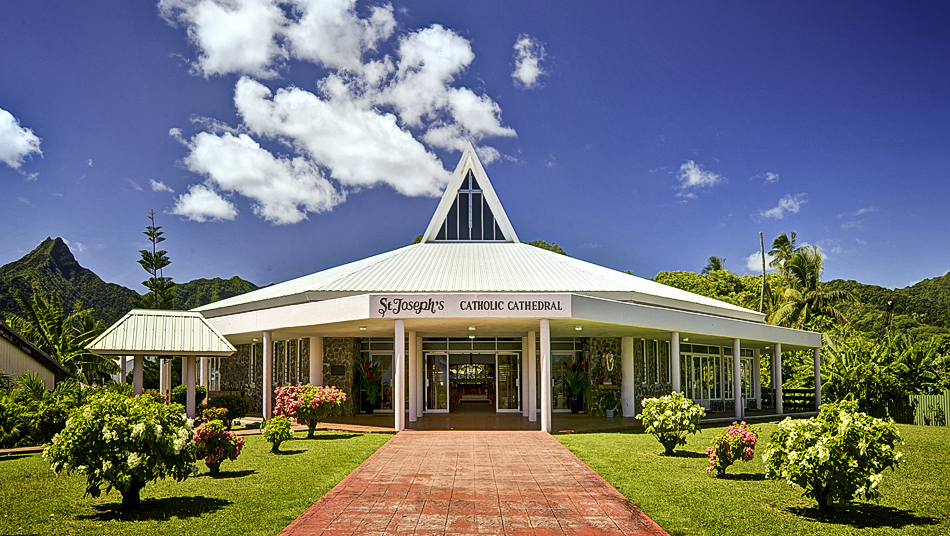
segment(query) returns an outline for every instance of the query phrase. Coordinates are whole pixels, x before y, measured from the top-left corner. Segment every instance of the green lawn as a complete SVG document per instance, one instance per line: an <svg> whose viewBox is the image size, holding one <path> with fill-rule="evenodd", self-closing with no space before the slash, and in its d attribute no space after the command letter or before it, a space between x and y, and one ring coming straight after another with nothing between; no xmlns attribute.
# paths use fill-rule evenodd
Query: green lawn
<svg viewBox="0 0 950 536"><path fill-rule="evenodd" d="M114 491L97 499L83 498L85 478L81 476L55 476L40 454L0 457L0 534L139 534L153 536L160 534L231 535L236 534L277 534L388 440L390 435L318 432L315 440L299 439L284 443L281 455L270 455L270 445L259 435L245 437L245 447L237 461L222 463L220 477L210 478L203 462L199 462L200 474L179 483L169 479L148 484L142 492L143 509L127 514L119 510L121 495Z"/></svg>
<svg viewBox="0 0 950 536"><path fill-rule="evenodd" d="M899 426L905 444L900 449L905 456L901 469L885 472L880 503L857 502L846 508L839 507L837 515L829 519L820 519L813 502L803 497L799 488L792 488L782 482L765 480L761 457L769 434L776 426L765 424L762 429L755 459L748 463L739 462L729 468L727 478L719 479L705 473L707 462L704 450L725 427L710 427L689 438L688 444L677 451L676 457L662 457L663 448L652 435L641 433L608 433L555 436L566 446L672 535L814 535L950 534L950 457L947 450L950 445L950 429L943 427Z"/></svg>

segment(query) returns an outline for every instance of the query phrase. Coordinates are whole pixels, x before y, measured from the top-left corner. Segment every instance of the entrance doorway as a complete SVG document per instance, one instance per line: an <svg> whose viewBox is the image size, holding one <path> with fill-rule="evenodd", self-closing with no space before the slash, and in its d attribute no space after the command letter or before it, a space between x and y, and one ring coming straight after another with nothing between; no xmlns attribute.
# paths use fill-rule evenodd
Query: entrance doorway
<svg viewBox="0 0 950 536"><path fill-rule="evenodd" d="M496 393L496 411L502 413L521 413L521 365L520 356L516 354L496 354L496 379L495 383Z"/></svg>

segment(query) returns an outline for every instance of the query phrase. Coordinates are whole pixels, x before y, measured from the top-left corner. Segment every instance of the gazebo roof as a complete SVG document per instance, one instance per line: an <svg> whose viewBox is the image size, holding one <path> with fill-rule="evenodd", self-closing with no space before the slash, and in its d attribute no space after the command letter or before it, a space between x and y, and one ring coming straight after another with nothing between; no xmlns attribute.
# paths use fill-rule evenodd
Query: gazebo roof
<svg viewBox="0 0 950 536"><path fill-rule="evenodd" d="M206 321L200 313L183 311L140 309L133 309L92 342L86 349L100 355L133 355L138 354L167 356L172 355L229 356L237 351L231 343Z"/></svg>

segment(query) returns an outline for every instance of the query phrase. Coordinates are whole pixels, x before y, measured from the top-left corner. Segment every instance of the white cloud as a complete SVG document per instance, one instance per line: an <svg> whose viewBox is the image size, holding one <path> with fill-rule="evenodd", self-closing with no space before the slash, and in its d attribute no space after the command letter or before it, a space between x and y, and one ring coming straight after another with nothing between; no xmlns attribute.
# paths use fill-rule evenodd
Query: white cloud
<svg viewBox="0 0 950 536"><path fill-rule="evenodd" d="M34 153L43 156L40 147L41 139L35 135L31 129L20 126L19 120L6 110L0 108L0 161L14 169L19 169L26 157Z"/></svg>
<svg viewBox="0 0 950 536"><path fill-rule="evenodd" d="M142 187L136 182L130 179L125 179L131 186L134 190L139 191L144 191Z"/></svg>
<svg viewBox="0 0 950 536"><path fill-rule="evenodd" d="M511 74L517 88L530 89L540 86L538 79L547 73L540 64L546 55L545 49L539 41L526 34L520 34L514 45L514 55L515 67Z"/></svg>
<svg viewBox="0 0 950 536"><path fill-rule="evenodd" d="M174 193L173 189L160 181L155 181L154 179L150 179L150 183L152 191L161 192L165 192Z"/></svg>
<svg viewBox="0 0 950 536"><path fill-rule="evenodd" d="M680 181L679 192L675 195L685 200L696 199L698 196L695 190L711 187L726 181L726 179L717 173L704 169L701 165L697 164L691 159L681 165L676 177Z"/></svg>
<svg viewBox="0 0 950 536"><path fill-rule="evenodd" d="M257 203L255 212L275 223L292 223L306 218L306 213L327 210L344 200L347 192L385 184L404 195L439 195L450 177L432 149L463 150L471 141L486 165L503 157L497 149L481 143L484 138L517 136L513 129L502 124L500 106L490 98L455 84L475 58L468 40L439 25L404 33L395 44L390 43L396 25L391 5L371 8L363 19L356 13L355 0L232 0L160 0L161 15L171 23L183 26L198 52L193 71L206 76L234 73L243 75L236 84L234 100L242 123L235 128L210 118L194 118L192 122L204 131L186 141L180 129L172 128L168 134L191 149L185 161L190 170L205 176L214 189L250 197ZM270 89L254 79L273 78L291 57L329 69L313 92L294 87ZM264 168L278 170L278 174L236 179L236 171L222 164L236 153L255 156L251 174ZM304 195L278 207L284 184L292 179L305 182ZM291 155L274 155L260 145L259 138L282 143ZM378 51L385 44L390 51Z"/></svg>
<svg viewBox="0 0 950 536"><path fill-rule="evenodd" d="M180 24L186 27L189 40L199 51L199 57L193 65L193 71L206 77L231 73L248 74L263 78L271 78L278 74L273 62L284 58L286 54L276 40L286 23L284 12L278 4L269 0L160 0L158 6L161 16L172 25Z"/></svg>
<svg viewBox="0 0 950 536"><path fill-rule="evenodd" d="M72 242L64 238L63 237L63 241L71 250L75 250L77 252L83 252L87 250L87 246L79 242Z"/></svg>
<svg viewBox="0 0 950 536"><path fill-rule="evenodd" d="M208 133L198 133L190 143L191 153L185 158L185 165L192 171L208 178L207 186L193 186L188 193L179 198L173 212L200 221L194 214L206 215L219 219L233 219L237 212L236 208L211 189L212 184L216 189L237 193L255 201L254 213L275 224L291 224L307 219L307 212L323 212L343 201L345 196L336 191L313 163L302 157L291 158L274 156L246 134L237 136L227 133L220 136ZM205 213L205 206L210 207Z"/></svg>
<svg viewBox="0 0 950 536"><path fill-rule="evenodd" d="M779 182L780 178L778 174L770 172L768 172L761 178L764 178L765 182L771 184Z"/></svg>
<svg viewBox="0 0 950 536"><path fill-rule="evenodd" d="M93 162L92 159L88 159L88 163L87 161L89 167L92 167L93 166Z"/></svg>
<svg viewBox="0 0 950 536"><path fill-rule="evenodd" d="M219 220L233 220L238 212L235 206L209 187L202 184L191 185L188 192L180 196L172 210L172 214L183 216L194 221L201 222Z"/></svg>
<svg viewBox="0 0 950 536"><path fill-rule="evenodd" d="M759 216L763 218L783 219L787 213L798 213L802 204L807 202L804 192L799 194L789 194L780 199L777 206L771 209L760 211Z"/></svg>
<svg viewBox="0 0 950 536"><path fill-rule="evenodd" d="M859 238L856 238L855 240L857 244L862 245L866 245L867 242L866 241Z"/></svg>
<svg viewBox="0 0 950 536"><path fill-rule="evenodd" d="M762 254L760 250L757 250L745 258L745 266L747 273L758 274L762 274ZM768 265L771 259L766 256L766 271L771 272L776 271Z"/></svg>

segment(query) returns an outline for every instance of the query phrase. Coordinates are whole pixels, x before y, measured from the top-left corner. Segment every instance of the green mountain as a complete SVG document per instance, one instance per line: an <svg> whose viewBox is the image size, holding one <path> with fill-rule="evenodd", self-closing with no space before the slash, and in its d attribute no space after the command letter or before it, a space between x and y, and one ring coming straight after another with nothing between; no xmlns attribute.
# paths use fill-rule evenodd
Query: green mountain
<svg viewBox="0 0 950 536"><path fill-rule="evenodd" d="M32 294L32 280L38 281L41 289L46 296L55 289L65 310L71 311L74 303L79 300L84 308L94 309L94 317L103 320L108 326L133 307L133 301L137 294L132 290L117 284L105 282L92 271L79 265L62 238L53 239L48 237L34 250L18 260L0 267L0 313L9 312L20 315L22 311L8 289L16 288L28 296Z"/></svg>
<svg viewBox="0 0 950 536"><path fill-rule="evenodd" d="M826 289L849 290L859 301L853 304L842 304L839 308L857 330L872 333L880 333L888 321L890 328L915 333L950 333L950 302L941 303L938 295L925 287L910 291L913 287L902 289L888 289L873 285L867 285L851 280L832 280L824 284ZM892 316L890 320L886 320L889 300Z"/></svg>
<svg viewBox="0 0 950 536"><path fill-rule="evenodd" d="M174 287L176 309L187 310L216 301L239 295L258 289L259 287L234 275L231 279L216 278L210 279L196 279L183 284L179 284Z"/></svg>
<svg viewBox="0 0 950 536"><path fill-rule="evenodd" d="M930 279L926 279L911 286L901 289L906 293L915 296L923 297L939 304L950 306L950 271L943 276Z"/></svg>
<svg viewBox="0 0 950 536"><path fill-rule="evenodd" d="M21 315L22 311L8 289L15 288L27 295L32 294L32 280L38 281L42 291L47 297L51 290L56 290L64 307L69 311L77 300L81 300L83 308L91 308L95 318L103 321L108 327L134 307L138 294L133 290L117 284L105 282L92 271L79 265L62 238L47 238L34 250L20 259L0 268L0 319L5 312ZM245 293L259 288L252 283L235 276L229 279L198 279L174 286L177 309L189 309L215 301Z"/></svg>

